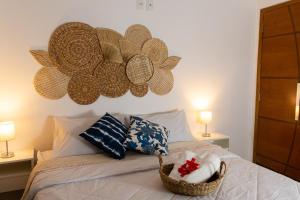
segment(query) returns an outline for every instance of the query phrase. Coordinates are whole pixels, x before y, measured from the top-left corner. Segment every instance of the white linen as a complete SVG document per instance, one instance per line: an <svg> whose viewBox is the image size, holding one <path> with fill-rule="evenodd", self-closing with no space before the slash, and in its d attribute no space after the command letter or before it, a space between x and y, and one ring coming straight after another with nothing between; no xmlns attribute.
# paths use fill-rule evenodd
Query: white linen
<svg viewBox="0 0 300 200"><path fill-rule="evenodd" d="M103 199L108 200L137 200L141 199L146 200L154 200L152 199L164 200L199 199L199 197L190 197L173 194L164 188L160 179L158 171L158 161L156 157L149 156L145 155L131 154L124 160L119 161L100 155L86 155L60 158L56 158L50 161L42 162L36 166L30 176L30 178L24 193L23 200L29 200L33 199L38 200L74 200L78 199L95 200ZM223 160L225 160L228 169L224 179L217 191L207 196L200 198L204 200L264 200L283 199L300 200L300 187L299 183L288 178L242 159L235 155L217 146L197 143L181 143L174 145L170 145L170 156L164 159L165 162L172 162L177 159L180 153L185 150L191 150L199 154L206 151L217 154Z"/></svg>
<svg viewBox="0 0 300 200"><path fill-rule="evenodd" d="M220 159L217 155L210 153L206 152L202 154L197 154L193 152L189 151L184 151L181 155L177 162L176 161L174 167L169 176L174 179L177 180L181 180L185 181L189 183L201 183L207 181L214 173L220 169L220 163L221 163ZM199 168L189 174L187 174L182 177L178 170L182 165L186 163L187 160L192 160L194 157L195 161L195 162L199 164Z"/></svg>
<svg viewBox="0 0 300 200"><path fill-rule="evenodd" d="M37 154L37 162L40 162L53 159L54 158L53 154L53 150L48 150L46 151L38 151Z"/></svg>
<svg viewBox="0 0 300 200"><path fill-rule="evenodd" d="M53 157L61 157L77 155L90 154L95 154L101 151L95 146L91 144L81 137L80 138L79 134L87 129L100 118L96 116L94 117L74 118L58 117L54 118L55 126L54 136L53 143Z"/></svg>
<svg viewBox="0 0 300 200"><path fill-rule="evenodd" d="M168 139L168 143L170 143L182 141L192 141L193 139L186 117L184 110L175 110L171 112L170 112L155 114L151 114L137 115L137 116L149 121L152 122L160 124L166 127L170 132Z"/></svg>

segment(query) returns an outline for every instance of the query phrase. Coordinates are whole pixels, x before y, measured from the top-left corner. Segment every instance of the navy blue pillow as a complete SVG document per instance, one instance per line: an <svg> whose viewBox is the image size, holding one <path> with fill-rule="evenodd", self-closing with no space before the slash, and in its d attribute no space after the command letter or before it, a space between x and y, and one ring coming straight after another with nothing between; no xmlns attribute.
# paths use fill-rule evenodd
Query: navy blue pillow
<svg viewBox="0 0 300 200"><path fill-rule="evenodd" d="M80 136L110 155L112 157L117 159L121 159L125 157L126 148L123 146L123 142L125 141L127 130L125 126L118 120L110 114L107 113L103 116L94 124L88 129L80 134Z"/></svg>

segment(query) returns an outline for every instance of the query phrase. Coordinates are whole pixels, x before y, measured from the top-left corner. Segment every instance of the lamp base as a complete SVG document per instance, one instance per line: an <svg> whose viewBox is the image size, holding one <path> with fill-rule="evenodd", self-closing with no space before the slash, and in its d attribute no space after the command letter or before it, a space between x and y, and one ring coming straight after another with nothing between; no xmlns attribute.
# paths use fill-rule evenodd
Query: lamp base
<svg viewBox="0 0 300 200"><path fill-rule="evenodd" d="M10 158L15 156L13 152L6 152L1 154L1 158L5 158L3 159L7 158Z"/></svg>
<svg viewBox="0 0 300 200"><path fill-rule="evenodd" d="M209 133L204 133L203 132L202 137L211 137L211 134Z"/></svg>

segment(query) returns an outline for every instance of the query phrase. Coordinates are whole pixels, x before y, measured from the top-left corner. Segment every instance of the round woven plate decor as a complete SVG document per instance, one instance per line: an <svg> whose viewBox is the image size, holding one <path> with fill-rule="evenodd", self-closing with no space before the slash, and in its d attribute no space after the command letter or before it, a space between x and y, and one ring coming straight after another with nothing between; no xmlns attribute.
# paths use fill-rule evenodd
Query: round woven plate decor
<svg viewBox="0 0 300 200"><path fill-rule="evenodd" d="M148 84L146 83L142 85L136 85L131 83L130 86L130 91L132 94L133 95L137 97L141 97L145 96L148 92Z"/></svg>
<svg viewBox="0 0 300 200"><path fill-rule="evenodd" d="M36 59L38 63L45 67L56 67L55 64L56 63L53 63L49 57L49 55L47 51L41 50L30 50L30 52L35 59Z"/></svg>
<svg viewBox="0 0 300 200"><path fill-rule="evenodd" d="M143 45L142 52L142 53L150 58L154 65L155 64L160 64L164 62L168 57L168 50L166 45L163 41L159 39L154 38L149 40Z"/></svg>
<svg viewBox="0 0 300 200"><path fill-rule="evenodd" d="M132 42L140 49L141 49L144 43L148 40L152 38L151 33L145 26L138 24L134 25L133 25L128 28L125 34L125 39L126 39Z"/></svg>
<svg viewBox="0 0 300 200"><path fill-rule="evenodd" d="M96 77L89 74L81 73L76 73L71 79L68 85L68 93L71 99L77 103L83 105L87 105L92 103L96 101L100 95L99 86L99 81Z"/></svg>
<svg viewBox="0 0 300 200"><path fill-rule="evenodd" d="M58 64L58 69L63 73L69 76L71 76L79 70L92 71L102 59L102 55L100 46L96 31L94 28L86 24L77 22L71 22L63 24L55 29L51 36L48 47L49 56L53 62Z"/></svg>
<svg viewBox="0 0 300 200"><path fill-rule="evenodd" d="M168 93L172 90L174 82L174 80L172 72L170 70L166 70L155 67L153 76L150 80L149 83L150 90L154 93L158 95L164 95Z"/></svg>
<svg viewBox="0 0 300 200"><path fill-rule="evenodd" d="M97 34L100 42L105 42L110 43L114 45L119 48L119 40L121 40L125 38L119 33L118 32L111 29L105 28L96 28Z"/></svg>
<svg viewBox="0 0 300 200"><path fill-rule="evenodd" d="M94 74L99 80L99 90L101 94L105 96L114 98L115 97L119 97L125 94L129 89L129 83L130 83L126 75L125 70L125 65L124 63L120 64L111 62L106 60L103 63L99 64L95 70Z"/></svg>
<svg viewBox="0 0 300 200"><path fill-rule="evenodd" d="M153 66L149 58L143 55L137 55L133 57L132 57L127 64L126 69L126 73L128 78L132 83L136 85L140 85L144 84L148 81L149 81L153 74Z"/></svg>
<svg viewBox="0 0 300 200"><path fill-rule="evenodd" d="M101 43L102 53L103 51L103 56L105 60L110 60L108 61L119 63L123 63L123 59L119 48L113 44L105 42L101 42L100 45Z"/></svg>
<svg viewBox="0 0 300 200"><path fill-rule="evenodd" d="M121 40L119 41L120 47L120 49L123 59L126 61L130 60L132 57L138 54L140 54L141 50L133 43L128 40Z"/></svg>
<svg viewBox="0 0 300 200"><path fill-rule="evenodd" d="M53 67L42 67L36 74L34 78L34 86L37 92L41 95L49 99L53 99L53 100L62 98L67 92L67 86L70 79L69 77L60 72L57 68Z"/></svg>

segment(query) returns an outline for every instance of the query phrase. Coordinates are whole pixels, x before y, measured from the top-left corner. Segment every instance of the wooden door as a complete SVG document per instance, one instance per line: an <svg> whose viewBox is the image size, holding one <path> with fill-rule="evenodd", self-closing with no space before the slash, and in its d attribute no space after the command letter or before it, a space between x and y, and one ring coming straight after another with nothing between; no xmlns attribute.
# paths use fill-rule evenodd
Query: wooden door
<svg viewBox="0 0 300 200"><path fill-rule="evenodd" d="M261 10L259 50L257 84L256 116L255 129L254 154L253 158L256 163L298 180L300 179L300 123L295 118L297 83L299 82L300 44L300 0L295 0Z"/></svg>

